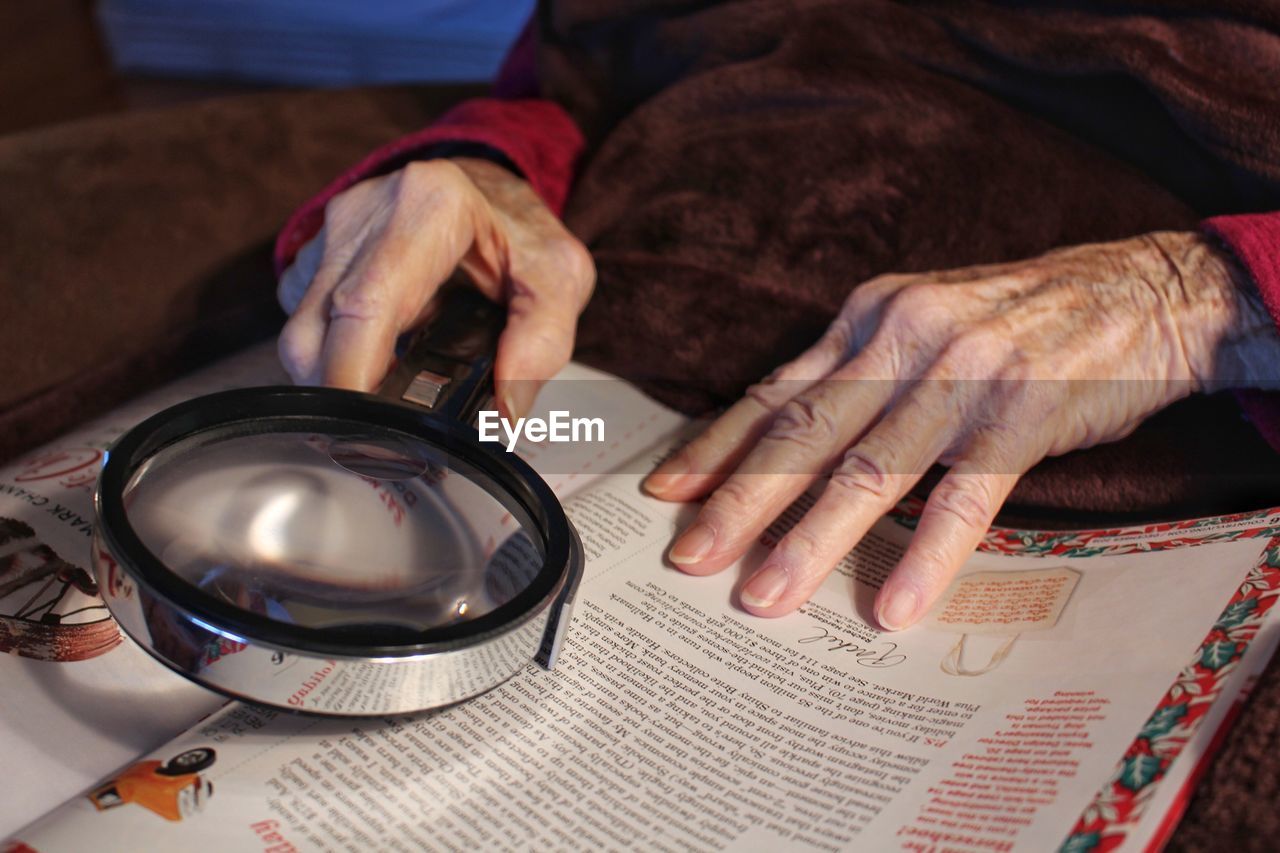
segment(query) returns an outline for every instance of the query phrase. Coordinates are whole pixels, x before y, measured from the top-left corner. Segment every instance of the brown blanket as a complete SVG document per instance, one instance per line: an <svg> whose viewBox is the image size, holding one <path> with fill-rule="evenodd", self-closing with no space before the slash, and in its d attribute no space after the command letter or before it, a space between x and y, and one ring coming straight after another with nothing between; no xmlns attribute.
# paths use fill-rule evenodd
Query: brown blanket
<svg viewBox="0 0 1280 853"><path fill-rule="evenodd" d="M1117 238L1156 229L1188 229L1208 214L1280 207L1280 14L1249 5L1184 2L1086 5L746 0L695 3L670 0L556 0L541 7L541 76L548 93L570 106L594 145L567 212L567 221L596 254L600 285L582 324L579 357L643 382L652 393L689 411L724 403L815 339L853 286L879 273L929 270L1024 257L1058 246ZM1040 466L1012 499L1022 518L1040 509L1172 515L1280 501L1280 460L1242 423L1231 401L1198 399L1180 405L1122 444Z"/></svg>

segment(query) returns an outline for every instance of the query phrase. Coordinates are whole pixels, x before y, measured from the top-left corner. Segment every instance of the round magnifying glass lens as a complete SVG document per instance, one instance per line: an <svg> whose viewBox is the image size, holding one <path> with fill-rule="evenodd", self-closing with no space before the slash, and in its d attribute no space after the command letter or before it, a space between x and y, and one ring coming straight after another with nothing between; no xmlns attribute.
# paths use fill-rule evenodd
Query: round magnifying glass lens
<svg viewBox="0 0 1280 853"><path fill-rule="evenodd" d="M494 496L503 493L447 452L409 434L352 424L327 424L320 432L255 421L212 430L172 443L138 467L123 495L127 518L143 544L172 572L213 598L279 622L314 629L419 632L481 617L513 599L537 577L545 560L542 541L514 501Z"/></svg>

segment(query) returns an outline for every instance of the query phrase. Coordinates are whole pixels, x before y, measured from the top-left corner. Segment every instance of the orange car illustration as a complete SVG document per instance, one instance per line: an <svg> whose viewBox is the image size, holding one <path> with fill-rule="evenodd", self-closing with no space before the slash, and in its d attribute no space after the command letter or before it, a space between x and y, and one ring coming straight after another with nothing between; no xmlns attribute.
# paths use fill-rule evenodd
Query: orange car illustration
<svg viewBox="0 0 1280 853"><path fill-rule="evenodd" d="M212 795L212 784L198 775L214 763L217 753L211 748L197 748L183 752L164 763L157 760L149 760L136 763L89 793L88 797L100 812L129 803L136 803L170 821L179 821L201 810Z"/></svg>

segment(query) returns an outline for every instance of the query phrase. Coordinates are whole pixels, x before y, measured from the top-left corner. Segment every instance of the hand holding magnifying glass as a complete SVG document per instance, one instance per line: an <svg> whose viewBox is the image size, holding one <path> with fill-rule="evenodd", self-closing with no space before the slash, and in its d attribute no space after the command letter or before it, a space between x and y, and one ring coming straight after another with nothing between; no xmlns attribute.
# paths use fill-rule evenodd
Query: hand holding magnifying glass
<svg viewBox="0 0 1280 853"><path fill-rule="evenodd" d="M527 414L541 384L566 365L572 353L576 323L593 290L596 274L589 252L569 232L524 179L489 161L468 158L414 162L388 175L366 180L333 198L326 207L324 228L302 248L281 279L278 299L291 316L279 338L280 358L294 381L367 391L376 388L392 360L396 339L429 316L431 299L459 268L481 293L507 307L508 319L499 342L494 371L496 398L505 417Z"/></svg>

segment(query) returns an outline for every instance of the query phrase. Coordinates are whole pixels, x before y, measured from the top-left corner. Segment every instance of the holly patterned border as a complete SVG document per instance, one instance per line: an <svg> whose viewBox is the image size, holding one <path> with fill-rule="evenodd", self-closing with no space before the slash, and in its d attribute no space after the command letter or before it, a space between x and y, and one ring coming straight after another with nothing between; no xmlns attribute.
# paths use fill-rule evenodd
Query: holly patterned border
<svg viewBox="0 0 1280 853"><path fill-rule="evenodd" d="M1119 847L1144 813L1159 784L1200 725L1280 595L1280 509L1133 527L1082 531L1033 531L991 528L978 550L991 553L1062 558L1094 557L1158 551L1253 538L1267 538L1267 544L1194 656L1164 695L1113 772L1078 819L1060 849L1065 853L1104 853ZM896 522L914 529L923 509L924 501L910 497L891 514ZM1167 536L1154 542L1146 537Z"/></svg>

